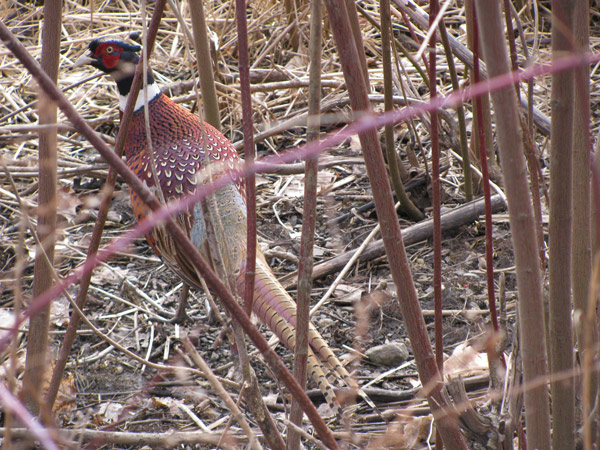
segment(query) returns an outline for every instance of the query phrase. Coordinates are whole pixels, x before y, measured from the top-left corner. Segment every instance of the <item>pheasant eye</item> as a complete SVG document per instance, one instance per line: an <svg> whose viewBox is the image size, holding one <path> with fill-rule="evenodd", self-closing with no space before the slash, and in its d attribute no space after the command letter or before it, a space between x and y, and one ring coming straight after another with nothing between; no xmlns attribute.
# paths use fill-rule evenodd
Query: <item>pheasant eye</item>
<svg viewBox="0 0 600 450"><path fill-rule="evenodd" d="M119 62L120 58L120 47L111 43L107 43L99 47L96 52L96 56L100 61L100 63L105 69L110 70L115 69Z"/></svg>

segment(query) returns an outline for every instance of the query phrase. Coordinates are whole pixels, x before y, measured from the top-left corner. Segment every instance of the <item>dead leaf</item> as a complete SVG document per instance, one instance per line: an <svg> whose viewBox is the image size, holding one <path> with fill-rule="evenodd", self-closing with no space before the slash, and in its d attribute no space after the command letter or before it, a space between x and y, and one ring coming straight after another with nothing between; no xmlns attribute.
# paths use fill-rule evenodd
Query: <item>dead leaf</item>
<svg viewBox="0 0 600 450"><path fill-rule="evenodd" d="M52 302L50 319L52 324L58 327L63 327L67 325L70 317L70 305L67 299L63 297L60 297Z"/></svg>
<svg viewBox="0 0 600 450"><path fill-rule="evenodd" d="M285 65L285 68L289 70L296 70L305 71L308 63L308 59L302 54L297 54L291 58Z"/></svg>
<svg viewBox="0 0 600 450"><path fill-rule="evenodd" d="M464 377L485 374L488 372L488 362L486 354L478 351L468 344L460 344L455 349L452 354L444 363L444 376L448 378L451 377L455 377L459 375Z"/></svg>
<svg viewBox="0 0 600 450"><path fill-rule="evenodd" d="M69 412L73 412L77 407L76 400L78 391L75 384L75 378L72 373L68 373L60 382L59 389L53 408L53 413L63 415ZM48 381L49 383L49 376Z"/></svg>
<svg viewBox="0 0 600 450"><path fill-rule="evenodd" d="M97 420L101 420L101 424L107 423L111 423L118 419L125 405L118 403L111 402L108 402L100 404L98 411L94 416Z"/></svg>
<svg viewBox="0 0 600 450"><path fill-rule="evenodd" d="M114 285L118 286L125 280L127 276L128 270L116 266L112 267L108 267L103 265L97 267L92 277L92 283L102 286L107 285Z"/></svg>
<svg viewBox="0 0 600 450"><path fill-rule="evenodd" d="M362 147L358 135L352 135L350 139L350 147L349 145L350 150L349 154L362 154Z"/></svg>

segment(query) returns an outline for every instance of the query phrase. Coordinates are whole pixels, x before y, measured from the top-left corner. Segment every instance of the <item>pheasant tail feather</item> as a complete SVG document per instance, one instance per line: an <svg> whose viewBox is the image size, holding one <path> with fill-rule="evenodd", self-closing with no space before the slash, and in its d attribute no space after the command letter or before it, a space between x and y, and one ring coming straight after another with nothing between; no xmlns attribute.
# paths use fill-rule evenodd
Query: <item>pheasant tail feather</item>
<svg viewBox="0 0 600 450"><path fill-rule="evenodd" d="M253 303L253 311L265 325L275 333L280 340L290 351L294 351L296 343L296 304L276 278L270 269L261 258L257 258L255 281L255 297ZM350 388L359 391L357 384L333 352L312 323L309 323L309 339L308 360L309 370L313 379L317 384L331 406L338 412L340 407L326 373L341 381ZM240 274L238 288L241 292L243 284L243 275Z"/></svg>

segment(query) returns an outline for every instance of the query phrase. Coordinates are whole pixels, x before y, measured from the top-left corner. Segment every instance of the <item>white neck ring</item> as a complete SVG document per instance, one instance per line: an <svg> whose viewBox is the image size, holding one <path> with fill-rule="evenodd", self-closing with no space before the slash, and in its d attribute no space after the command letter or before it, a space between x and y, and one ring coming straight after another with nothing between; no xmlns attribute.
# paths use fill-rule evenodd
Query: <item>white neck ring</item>
<svg viewBox="0 0 600 450"><path fill-rule="evenodd" d="M147 85L147 97L149 102L159 96L161 92L157 85L154 83ZM141 89L139 94L134 108L134 112L140 110L146 103L145 98L144 91L145 90ZM122 113L124 112L127 102L129 95L119 95L119 107Z"/></svg>

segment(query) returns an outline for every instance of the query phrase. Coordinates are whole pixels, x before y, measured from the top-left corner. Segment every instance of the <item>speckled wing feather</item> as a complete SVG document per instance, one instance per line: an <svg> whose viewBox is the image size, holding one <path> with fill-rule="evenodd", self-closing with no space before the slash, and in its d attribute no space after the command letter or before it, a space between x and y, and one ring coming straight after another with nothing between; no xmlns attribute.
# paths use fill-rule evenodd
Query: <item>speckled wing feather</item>
<svg viewBox="0 0 600 450"><path fill-rule="evenodd" d="M193 192L204 183L208 183L221 173L238 167L240 160L233 146L221 133L162 95L149 103L149 114L152 143L152 155L160 187L167 202ZM186 232L197 249L204 255L224 281L239 292L243 292L244 274L243 269L246 251L246 209L243 185L238 183L222 187L202 201L177 216L176 220ZM259 252L257 262L253 311L279 338L291 350L295 348L296 305L277 280ZM310 328L309 371L330 405L339 412L339 405L327 375L338 379L351 388L357 389L356 384L312 324ZM201 288L200 280L184 249L178 248L163 227L158 226L145 236L153 249L171 269L190 285ZM154 186L144 122L144 112L140 110L134 114L126 145L126 158L129 166L150 188ZM132 190L131 203L138 221L143 219L151 212Z"/></svg>
<svg viewBox="0 0 600 450"><path fill-rule="evenodd" d="M220 170L235 169L240 162L237 153L228 140L212 126L202 122L195 116L162 94L150 103L149 116L154 164L164 197L167 202L178 199L184 195L194 193L198 185L211 182L209 178L218 176ZM246 217L243 184L226 186L217 191L208 202L198 203L191 209L182 213L176 218L194 244L210 262L211 250L208 240L207 220L219 218L226 233L220 233L223 240L219 246L227 250L229 271L242 260L244 252ZM125 154L129 166L150 188L154 186L144 122L144 113L142 109L134 114L127 140ZM196 286L200 285L195 269L185 255L185 250L178 249L162 227L157 227L146 236L151 246L167 265L189 284ZM132 208L139 221L151 212L135 192L131 191Z"/></svg>

